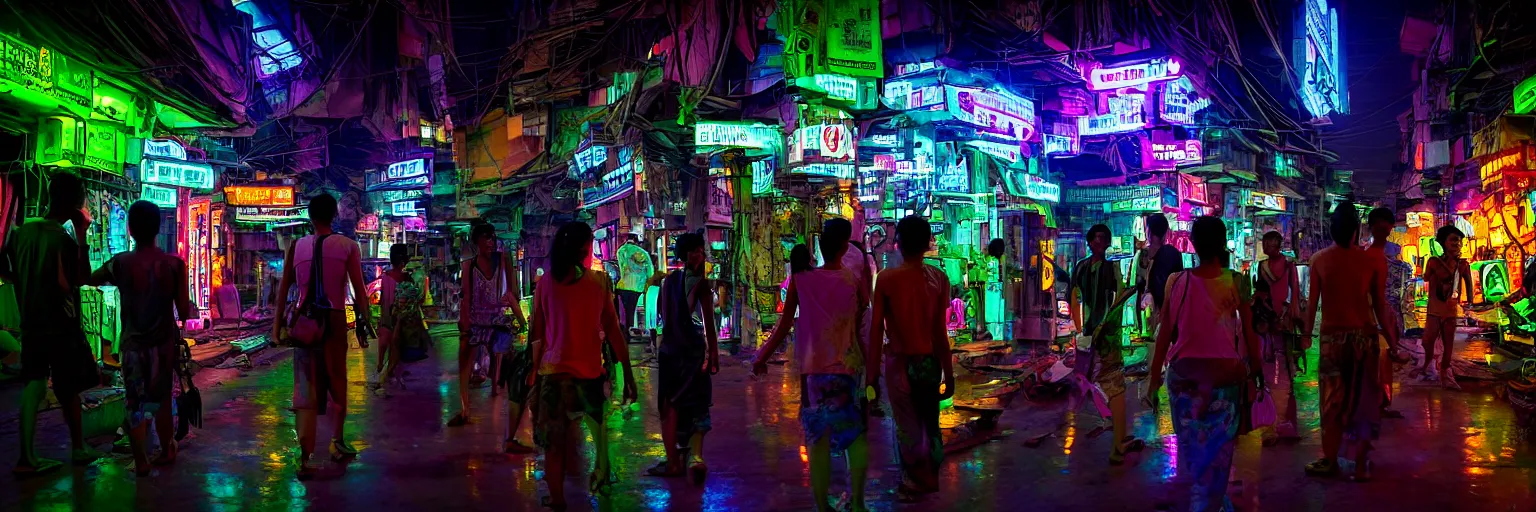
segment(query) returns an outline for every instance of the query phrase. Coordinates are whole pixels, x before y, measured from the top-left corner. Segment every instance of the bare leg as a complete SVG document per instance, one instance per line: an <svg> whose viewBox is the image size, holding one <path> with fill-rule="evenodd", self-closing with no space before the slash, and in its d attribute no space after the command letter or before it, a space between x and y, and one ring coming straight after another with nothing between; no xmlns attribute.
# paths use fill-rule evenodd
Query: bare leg
<svg viewBox="0 0 1536 512"><path fill-rule="evenodd" d="M47 391L47 380L35 380L27 383L22 392L20 418L19 452L18 467L36 467L39 463L34 450L34 442L36 431L36 423L39 406Z"/></svg>
<svg viewBox="0 0 1536 512"><path fill-rule="evenodd" d="M475 347L466 344L467 340L461 340L459 351L459 396L461 408L461 414L466 421L469 417L470 408L469 393L470 379L473 368L473 357L475 353Z"/></svg>
<svg viewBox="0 0 1536 512"><path fill-rule="evenodd" d="M846 454L849 466L851 494L850 499L851 510L861 511L866 509L864 497L867 479L868 457L868 451L866 435L860 435L849 447Z"/></svg>
<svg viewBox="0 0 1536 512"><path fill-rule="evenodd" d="M830 441L826 436L816 442L809 450L809 463L811 476L813 499L816 505L816 511L827 511L831 510L828 500L830 481Z"/></svg>
<svg viewBox="0 0 1536 512"><path fill-rule="evenodd" d="M1322 426L1322 437L1323 459L1331 463L1337 459L1343 439L1343 430L1342 425L1332 425L1325 422Z"/></svg>
<svg viewBox="0 0 1536 512"><path fill-rule="evenodd" d="M491 361L489 377L492 383L492 387L491 396L494 397L498 396L500 391L499 382L501 371L501 367L503 363L503 354L488 350L491 355Z"/></svg>
<svg viewBox="0 0 1536 512"><path fill-rule="evenodd" d="M1426 322L1422 342L1424 357L1420 371L1427 375L1431 369L1432 362L1435 358L1435 344L1442 331L1441 326L1442 321L1437 316L1431 315L1427 315Z"/></svg>
<svg viewBox="0 0 1536 512"><path fill-rule="evenodd" d="M1439 364L1440 372L1444 375L1449 371L1453 355L1453 351L1456 335L1456 319L1452 318L1448 319L1443 319L1440 323L1440 338L1443 346L1443 350ZM1430 356L1426 351L1426 359Z"/></svg>
<svg viewBox="0 0 1536 512"><path fill-rule="evenodd" d="M147 475L149 471L150 465L147 446L145 445L148 425L148 421L142 421L136 424L130 424L128 429L128 434L130 446L134 460L136 472L141 475Z"/></svg>
<svg viewBox="0 0 1536 512"><path fill-rule="evenodd" d="M667 407L663 414L663 419L661 427L661 432L662 438L665 448L666 466L668 471L674 471L678 469L682 461L677 460L677 415L675 409Z"/></svg>
<svg viewBox="0 0 1536 512"><path fill-rule="evenodd" d="M549 492L549 501L551 505L562 506L566 503L564 491L564 485L567 457L569 449L566 443L561 440L553 440L546 450L544 479Z"/></svg>
<svg viewBox="0 0 1536 512"><path fill-rule="evenodd" d="M77 451L86 448L83 437L82 417L83 413L80 396L76 394L60 397L61 407L70 434L72 449Z"/></svg>
<svg viewBox="0 0 1536 512"><path fill-rule="evenodd" d="M609 454L609 440L604 423L598 418L593 418L589 416L583 416L583 420L592 436L595 450L594 475L603 481L608 481L611 471L611 460ZM603 494L607 492L599 489Z"/></svg>
<svg viewBox="0 0 1536 512"><path fill-rule="evenodd" d="M1125 393L1123 392L1115 396L1109 398L1109 406L1111 413L1111 419L1112 431L1114 438L1114 451L1119 453L1126 438L1129 434L1128 429L1128 422L1126 412L1126 406Z"/></svg>
<svg viewBox="0 0 1536 512"><path fill-rule="evenodd" d="M301 409L297 411L297 432L301 451L300 456L301 464L307 464L314 451L317 425L317 411L314 409Z"/></svg>
<svg viewBox="0 0 1536 512"><path fill-rule="evenodd" d="M161 448L161 453L156 462L162 464L174 462L178 453L178 449L173 438L174 432L172 410L172 400L168 398L162 401L154 417L155 429Z"/></svg>

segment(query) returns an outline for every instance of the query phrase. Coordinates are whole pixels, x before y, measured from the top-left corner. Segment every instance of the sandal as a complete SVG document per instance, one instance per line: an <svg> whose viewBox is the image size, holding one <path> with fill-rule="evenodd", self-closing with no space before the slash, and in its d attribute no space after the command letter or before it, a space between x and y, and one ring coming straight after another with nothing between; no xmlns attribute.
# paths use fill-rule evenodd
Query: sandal
<svg viewBox="0 0 1536 512"><path fill-rule="evenodd" d="M1127 436L1121 440L1122 448L1125 453L1135 453L1143 451L1145 447L1145 442L1142 440L1133 436Z"/></svg>
<svg viewBox="0 0 1536 512"><path fill-rule="evenodd" d="M349 443L341 439L334 439L330 446L330 453L333 461L338 462L354 458L359 454L358 450Z"/></svg>
<svg viewBox="0 0 1536 512"><path fill-rule="evenodd" d="M467 425L470 423L469 418L462 412L457 414L447 422L447 427L459 427Z"/></svg>
<svg viewBox="0 0 1536 512"><path fill-rule="evenodd" d="M307 481L312 479L318 474L318 468L310 464L308 456L301 456L299 460L299 466L296 472L296 478L300 481Z"/></svg>
<svg viewBox="0 0 1536 512"><path fill-rule="evenodd" d="M598 495L606 497L610 495L615 480L611 471L605 471L603 476L599 478L599 472L595 471L589 475L589 493L593 495Z"/></svg>
<svg viewBox="0 0 1536 512"><path fill-rule="evenodd" d="M179 453L179 447L174 441L167 446L163 448L156 458L151 461L152 466L165 466L173 464L176 460Z"/></svg>
<svg viewBox="0 0 1536 512"><path fill-rule="evenodd" d="M59 461L42 458L37 458L31 465L18 465L13 468L12 475L18 479L32 478L54 472L63 467L63 463Z"/></svg>
<svg viewBox="0 0 1536 512"><path fill-rule="evenodd" d="M1325 459L1320 459L1305 466L1304 471L1308 476L1325 477L1336 476L1340 470L1336 461Z"/></svg>
<svg viewBox="0 0 1536 512"><path fill-rule="evenodd" d="M1462 389L1456 379L1454 372L1448 369L1441 374L1440 382L1445 389L1455 391L1461 391Z"/></svg>
<svg viewBox="0 0 1536 512"><path fill-rule="evenodd" d="M689 474L691 483L696 486L703 486L706 481L708 473L708 469L706 465L703 461L697 461L689 469Z"/></svg>

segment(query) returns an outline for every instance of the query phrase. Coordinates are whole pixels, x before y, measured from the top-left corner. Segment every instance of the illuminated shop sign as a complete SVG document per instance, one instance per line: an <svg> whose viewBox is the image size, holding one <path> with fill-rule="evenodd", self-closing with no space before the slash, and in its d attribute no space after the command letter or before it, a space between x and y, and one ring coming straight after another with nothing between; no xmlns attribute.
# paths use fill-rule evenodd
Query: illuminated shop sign
<svg viewBox="0 0 1536 512"><path fill-rule="evenodd" d="M163 208L175 209L178 204L178 191L172 188L145 183L141 185L141 199L149 202Z"/></svg>
<svg viewBox="0 0 1536 512"><path fill-rule="evenodd" d="M1287 210L1287 198L1281 195L1258 192L1251 192L1250 205L1254 207L1266 210L1283 212Z"/></svg>
<svg viewBox="0 0 1536 512"><path fill-rule="evenodd" d="M281 208L247 207L235 207L234 211L235 221L254 223L274 223L307 220L307 207Z"/></svg>
<svg viewBox="0 0 1536 512"><path fill-rule="evenodd" d="M384 190L406 190L420 188L424 188L430 186L430 175L424 175L408 178L392 180L387 180L387 171L368 172L365 177L366 190L370 192Z"/></svg>
<svg viewBox="0 0 1536 512"><path fill-rule="evenodd" d="M282 207L295 205L295 195L293 186L224 186L225 200L228 205L235 206L249 206Z"/></svg>
<svg viewBox="0 0 1536 512"><path fill-rule="evenodd" d="M413 216L417 215L417 206L415 201L403 201L403 202L390 203L391 209L391 215L396 217Z"/></svg>
<svg viewBox="0 0 1536 512"><path fill-rule="evenodd" d="M1021 159L1021 151L1018 144L1007 144L983 141L967 141L966 144L983 152L1003 159L1015 163Z"/></svg>
<svg viewBox="0 0 1536 512"><path fill-rule="evenodd" d="M426 189L416 188L418 189L398 190L387 190L379 193L381 202L389 203L403 201L418 199L426 196Z"/></svg>
<svg viewBox="0 0 1536 512"><path fill-rule="evenodd" d="M808 77L796 77L796 85L802 88L823 91L828 99L841 102L849 105L854 110L867 110L875 108L877 97L874 80L870 78L857 78L839 74L823 73Z"/></svg>
<svg viewBox="0 0 1536 512"><path fill-rule="evenodd" d="M180 161L174 161L146 158L140 163L140 181L147 183L153 183L198 189L211 189L214 184L213 168L208 164Z"/></svg>
<svg viewBox="0 0 1536 512"><path fill-rule="evenodd" d="M742 123L701 121L695 126L694 145L700 147L715 147L719 146L764 149L779 146L781 137L778 128L759 123Z"/></svg>
<svg viewBox="0 0 1536 512"><path fill-rule="evenodd" d="M69 110L82 116L91 113L93 78L90 69L73 61L47 47L34 46L6 34L0 34L0 81L6 84L0 88L23 100L34 99L39 95L64 106ZM31 101L31 103L46 104L48 101Z"/></svg>
<svg viewBox="0 0 1536 512"><path fill-rule="evenodd" d="M859 168L859 176L857 182L858 201L865 203L871 203L881 201L883 197L885 178L885 170L879 169L873 167ZM879 210L879 208L871 208L875 210Z"/></svg>
<svg viewBox="0 0 1536 512"><path fill-rule="evenodd" d="M187 153L182 144L174 140L168 140L146 139L143 143L143 156L148 157L156 157L174 160L187 160Z"/></svg>
<svg viewBox="0 0 1536 512"><path fill-rule="evenodd" d="M1147 121L1144 109L1146 95L1131 93L1128 94L1117 94L1107 98L1108 112L1104 114L1079 118L1078 134L1082 136L1088 136L1130 132L1142 129L1147 125Z"/></svg>
<svg viewBox="0 0 1536 512"><path fill-rule="evenodd" d="M941 167L935 178L935 189L942 191L961 193L971 193L971 179L968 163L965 158L961 158Z"/></svg>
<svg viewBox="0 0 1536 512"><path fill-rule="evenodd" d="M1157 142L1152 140L1142 139L1142 165L1144 170L1171 170L1181 165L1197 165L1203 162L1202 143L1198 140L1183 140L1168 142Z"/></svg>
<svg viewBox="0 0 1536 512"><path fill-rule="evenodd" d="M1111 213L1140 212L1157 212L1162 211L1163 205L1162 197L1146 197L1123 199L1105 204L1105 213Z"/></svg>
<svg viewBox="0 0 1536 512"><path fill-rule="evenodd" d="M569 175L578 179L587 176L591 172L599 168L605 164L608 158L608 152L607 147L599 145L592 145L575 153L570 170Z"/></svg>
<svg viewBox="0 0 1536 512"><path fill-rule="evenodd" d="M1182 77L1162 84L1161 100L1159 104L1159 117L1168 123L1186 125L1194 123L1194 115L1210 106L1211 102L1209 98L1200 97L1198 92L1194 89L1193 84L1187 77Z"/></svg>
<svg viewBox="0 0 1536 512"><path fill-rule="evenodd" d="M1014 140L1028 140L1036 131L1036 116L1034 102L1007 92L960 86L946 86L947 110L957 120L978 127L978 131L1000 135Z"/></svg>
<svg viewBox="0 0 1536 512"><path fill-rule="evenodd" d="M622 148L620 158L627 160L596 179L586 184L582 191L582 207L591 208L617 200L625 197L635 190L637 178L636 164L642 160L635 157L631 148Z"/></svg>
<svg viewBox="0 0 1536 512"><path fill-rule="evenodd" d="M925 61L924 62L897 64L893 65L894 71L893 76L900 76L918 73L925 71L936 69L942 69L946 67L942 63L935 61Z"/></svg>
<svg viewBox="0 0 1536 512"><path fill-rule="evenodd" d="M852 180L856 169L853 164L812 163L797 167L790 171L791 174L816 177L825 177L846 180Z"/></svg>
<svg viewBox="0 0 1536 512"><path fill-rule="evenodd" d="M847 124L838 123L808 126L798 129L792 137L789 156L791 164L803 161L812 162L817 161L835 163L852 162L856 157L854 138L851 127Z"/></svg>
<svg viewBox="0 0 1536 512"><path fill-rule="evenodd" d="M942 105L945 101L944 86L936 83L930 83L918 86L907 80L887 81L883 90L882 101L887 107L896 110L913 110L926 109Z"/></svg>
<svg viewBox="0 0 1536 512"><path fill-rule="evenodd" d="M1038 176L1024 172L1009 172L1006 183L1010 187L1010 192L1036 201L1056 203L1061 200L1061 186L1047 181Z"/></svg>
<svg viewBox="0 0 1536 512"><path fill-rule="evenodd" d="M895 148L901 147L901 139L900 135L894 134L875 134L869 136L861 142L861 146L866 147Z"/></svg>
<svg viewBox="0 0 1536 512"><path fill-rule="evenodd" d="M1513 101L1512 112L1516 114L1527 114L1536 109L1536 75L1525 79L1516 85L1513 91Z"/></svg>
<svg viewBox="0 0 1536 512"><path fill-rule="evenodd" d="M1494 188L1507 175L1520 175L1517 177L1530 177L1528 169L1532 161L1536 159L1536 146L1524 144L1517 147L1511 148L1483 157L1483 163L1479 168L1482 186L1486 190Z"/></svg>
<svg viewBox="0 0 1536 512"><path fill-rule="evenodd" d="M752 192L754 196L758 196L771 194L774 190L775 171L777 170L776 159L773 157L751 162Z"/></svg>
<svg viewBox="0 0 1536 512"><path fill-rule="evenodd" d="M1178 182L1178 194L1181 201L1201 205L1207 205L1208 190L1204 178L1186 174L1177 174Z"/></svg>
<svg viewBox="0 0 1536 512"><path fill-rule="evenodd" d="M1073 137L1064 135L1045 134L1042 136L1043 148L1043 153L1047 155L1076 155L1079 151L1077 140Z"/></svg>
<svg viewBox="0 0 1536 512"><path fill-rule="evenodd" d="M1178 61L1170 56L1142 63L1111 67L1091 66L1085 72L1089 90L1100 91L1140 86L1155 82L1170 80L1182 76L1182 67Z"/></svg>
<svg viewBox="0 0 1536 512"><path fill-rule="evenodd" d="M379 215L370 213L360 218L355 229L358 231L367 232L375 232L379 231L380 225Z"/></svg>
<svg viewBox="0 0 1536 512"><path fill-rule="evenodd" d="M413 159L405 161L389 164L386 169L385 176L386 181L393 181L425 176L427 173L427 159Z"/></svg>
<svg viewBox="0 0 1536 512"><path fill-rule="evenodd" d="M1339 37L1338 15L1336 10L1328 7L1326 0L1305 0L1301 19L1297 21L1295 33L1300 34L1293 47L1293 57L1302 103L1315 118L1324 118L1332 113L1348 113L1347 81L1343 68L1343 57Z"/></svg>

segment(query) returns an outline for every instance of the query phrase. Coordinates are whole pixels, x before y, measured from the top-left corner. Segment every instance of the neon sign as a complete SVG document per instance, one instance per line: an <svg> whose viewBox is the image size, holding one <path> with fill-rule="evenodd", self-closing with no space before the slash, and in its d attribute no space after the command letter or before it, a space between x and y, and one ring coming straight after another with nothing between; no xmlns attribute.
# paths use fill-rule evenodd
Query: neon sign
<svg viewBox="0 0 1536 512"><path fill-rule="evenodd" d="M209 304L211 292L210 258L211 236L209 221L209 210L211 205L209 199L203 198L189 203L185 211L185 224L182 234L183 253L186 257L188 268L188 284L192 301L199 311L199 316L206 320L209 314Z"/></svg>
<svg viewBox="0 0 1536 512"><path fill-rule="evenodd" d="M413 178L427 175L427 170L426 159L414 159L390 164L387 166L385 175L386 181L390 181Z"/></svg>
<svg viewBox="0 0 1536 512"><path fill-rule="evenodd" d="M1498 183L1504 176L1507 168L1515 167L1515 170L1524 170L1529 164L1528 151L1536 151L1536 146L1522 146L1508 149L1483 158L1484 162L1479 168L1482 185L1485 190L1489 189Z"/></svg>
<svg viewBox="0 0 1536 512"><path fill-rule="evenodd" d="M941 167L940 172L936 175L935 186L938 190L961 193L971 193L971 178L966 158L961 158Z"/></svg>
<svg viewBox="0 0 1536 512"><path fill-rule="evenodd" d="M178 204L178 191L172 188L145 183L141 185L141 200L147 201L160 207L165 208L176 208Z"/></svg>
<svg viewBox="0 0 1536 512"><path fill-rule="evenodd" d="M887 107L896 110L910 110L925 109L941 105L945 100L944 86L937 84L929 84L915 87L911 81L905 80L887 81L883 90L882 101Z"/></svg>
<svg viewBox="0 0 1536 512"><path fill-rule="evenodd" d="M1043 142L1043 153L1047 155L1055 154L1064 155L1072 155L1078 153L1077 144L1074 138L1064 135L1045 134L1042 136Z"/></svg>
<svg viewBox="0 0 1536 512"><path fill-rule="evenodd" d="M1035 175L1022 172L1011 172L1008 177L1011 191L1030 199L1045 202L1059 202L1061 198L1061 187L1045 180Z"/></svg>
<svg viewBox="0 0 1536 512"><path fill-rule="evenodd" d="M1108 113L1099 115L1078 118L1079 123L1078 133L1083 136L1087 136L1129 132L1139 130L1147 125L1147 119L1144 111L1145 95L1130 93L1113 95L1107 98Z"/></svg>
<svg viewBox="0 0 1536 512"><path fill-rule="evenodd" d="M209 164L180 161L174 161L146 158L140 163L140 181L147 183L153 183L199 189L211 189L213 185L213 169Z"/></svg>
<svg viewBox="0 0 1536 512"><path fill-rule="evenodd" d="M774 189L774 180L776 168L776 162L774 157L770 157L764 159L751 162L752 192L754 196L771 194Z"/></svg>
<svg viewBox="0 0 1536 512"><path fill-rule="evenodd" d="M1302 35L1293 46L1294 60L1302 103L1315 118L1324 119L1331 113L1348 113L1348 103L1346 77L1343 71L1343 57L1339 43L1339 31L1337 10L1328 7L1326 0L1305 0L1301 19L1297 22L1296 33Z"/></svg>
<svg viewBox="0 0 1536 512"><path fill-rule="evenodd" d="M178 142L174 140L167 140L145 139L143 145L143 156L148 157L157 157L175 160L187 161L187 154L185 148Z"/></svg>
<svg viewBox="0 0 1536 512"><path fill-rule="evenodd" d="M591 171L596 169L603 165L608 160L608 152L606 146L593 145L575 153L573 160L572 167L570 175L580 178L587 175Z"/></svg>
<svg viewBox="0 0 1536 512"><path fill-rule="evenodd" d="M1181 173L1178 177L1178 190L1179 196L1182 201L1199 205L1204 205L1208 204L1207 198L1208 194L1207 186L1204 179L1200 177Z"/></svg>
<svg viewBox="0 0 1536 512"><path fill-rule="evenodd" d="M228 186L224 188L226 204L233 206L286 207L295 205L295 195L293 186Z"/></svg>
<svg viewBox="0 0 1536 512"><path fill-rule="evenodd" d="M356 228L357 231L370 232L377 232L380 227L380 222L378 214L371 214L364 215L358 222Z"/></svg>
<svg viewBox="0 0 1536 512"><path fill-rule="evenodd" d="M300 222L307 217L307 207L281 208L249 207L236 207L234 211L235 221L254 223Z"/></svg>
<svg viewBox="0 0 1536 512"><path fill-rule="evenodd" d="M1191 165L1203 163L1202 143L1198 140L1183 140L1171 142L1158 142L1144 139L1142 147L1142 164L1144 170L1171 170L1181 165Z"/></svg>
<svg viewBox="0 0 1536 512"><path fill-rule="evenodd" d="M781 139L778 128L759 123L740 123L702 121L696 124L694 136L694 145L700 147L712 147L719 146L764 149L778 146Z"/></svg>
<svg viewBox="0 0 1536 512"><path fill-rule="evenodd" d="M1516 85L1513 91L1513 101L1512 112L1516 114L1526 114L1536 110L1536 75L1525 79Z"/></svg>
<svg viewBox="0 0 1536 512"><path fill-rule="evenodd" d="M1182 77L1162 84L1162 97L1159 103L1159 117L1168 123L1186 125L1194 123L1194 114L1210 106L1211 102L1209 98L1200 97L1188 77Z"/></svg>
<svg viewBox="0 0 1536 512"><path fill-rule="evenodd" d="M426 196L426 189L409 189L407 190L386 190L381 192L381 202L388 203L418 199Z"/></svg>
<svg viewBox="0 0 1536 512"><path fill-rule="evenodd" d="M1112 67L1102 67L1094 66L1087 69L1085 75L1089 90L1100 91L1140 86L1155 82L1170 80L1182 76L1182 66L1174 57L1162 57L1143 63Z"/></svg>
<svg viewBox="0 0 1536 512"><path fill-rule="evenodd" d="M851 127L846 124L837 123L807 126L798 129L792 137L789 158L791 164L806 161L837 163L853 162L856 157L855 141Z"/></svg>
<svg viewBox="0 0 1536 512"><path fill-rule="evenodd" d="M836 179L851 180L856 170L853 164L810 163L793 169L790 173L799 175L834 178Z"/></svg>
<svg viewBox="0 0 1536 512"><path fill-rule="evenodd" d="M605 204L624 197L634 190L636 180L635 161L631 160L604 174L590 185L582 189L582 205L585 209Z"/></svg>
<svg viewBox="0 0 1536 512"><path fill-rule="evenodd" d="M1257 208L1274 211L1278 211L1282 212L1287 210L1287 198L1283 196L1259 192L1252 192L1251 195L1250 205Z"/></svg>
<svg viewBox="0 0 1536 512"><path fill-rule="evenodd" d="M967 141L966 144L975 148L985 153L1001 158L1010 162L1018 162L1021 157L1021 152L1020 147L1016 144L1006 144L983 141Z"/></svg>
<svg viewBox="0 0 1536 512"><path fill-rule="evenodd" d="M1163 206L1161 196L1155 197L1144 197L1124 199L1105 204L1105 213L1111 213L1134 212L1146 212L1161 211Z"/></svg>
<svg viewBox="0 0 1536 512"><path fill-rule="evenodd" d="M996 134L1017 140L1026 140L1033 136L1036 131L1036 116L1034 104L1031 100L1019 97L1005 91L988 90L977 88L951 85L946 87L947 110L956 120L978 127L978 131Z"/></svg>
<svg viewBox="0 0 1536 512"><path fill-rule="evenodd" d="M390 203L391 209L391 215L399 217L410 216L418 215L415 201L403 201L403 202Z"/></svg>

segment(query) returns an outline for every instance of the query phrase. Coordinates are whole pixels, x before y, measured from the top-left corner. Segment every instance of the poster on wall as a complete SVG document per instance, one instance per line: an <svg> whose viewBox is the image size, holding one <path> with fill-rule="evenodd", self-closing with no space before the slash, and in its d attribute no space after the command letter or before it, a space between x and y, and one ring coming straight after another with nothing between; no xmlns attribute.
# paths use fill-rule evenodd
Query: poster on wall
<svg viewBox="0 0 1536 512"><path fill-rule="evenodd" d="M850 76L884 78L882 35L880 11L880 0L826 0L825 51L825 69L831 72Z"/></svg>
<svg viewBox="0 0 1536 512"><path fill-rule="evenodd" d="M731 192L730 179L710 179L711 186L709 193L708 214L705 222L712 225L731 226L733 221L732 215L734 208L734 198Z"/></svg>
<svg viewBox="0 0 1536 512"><path fill-rule="evenodd" d="M1193 139L1158 141L1159 137L1154 134L1153 138L1141 137L1142 159L1142 169L1147 170L1158 170L1162 171L1171 170L1183 165L1197 165L1203 163L1203 155L1201 141Z"/></svg>

